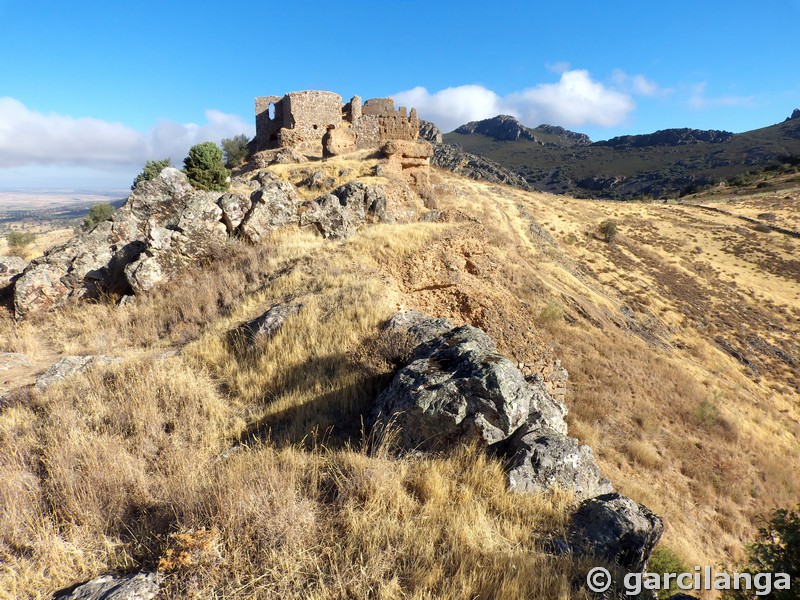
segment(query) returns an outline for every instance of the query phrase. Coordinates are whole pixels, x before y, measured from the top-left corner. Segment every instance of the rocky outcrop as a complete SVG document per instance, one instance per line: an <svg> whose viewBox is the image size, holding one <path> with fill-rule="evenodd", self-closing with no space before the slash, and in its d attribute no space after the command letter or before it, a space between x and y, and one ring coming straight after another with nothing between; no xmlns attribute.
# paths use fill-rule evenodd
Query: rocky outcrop
<svg viewBox="0 0 800 600"><path fill-rule="evenodd" d="M432 318L417 310L407 310L396 313L384 326L383 330L388 335L403 335L408 337L415 347L453 329L453 325L446 318Z"/></svg>
<svg viewBox="0 0 800 600"><path fill-rule="evenodd" d="M23 271L28 264L28 261L20 257L10 256L0 256L0 289L4 288L11 284L13 279Z"/></svg>
<svg viewBox="0 0 800 600"><path fill-rule="evenodd" d="M442 133L436 125L428 121L420 120L420 125L418 139L426 141L434 145L443 143Z"/></svg>
<svg viewBox="0 0 800 600"><path fill-rule="evenodd" d="M159 579L157 574L152 571L121 576L105 575L66 591L58 592L54 595L55 600L152 600L157 597L160 591Z"/></svg>
<svg viewBox="0 0 800 600"><path fill-rule="evenodd" d="M609 146L615 148L638 148L654 146L675 146L692 145L704 143L716 144L726 142L735 135L731 132L716 130L701 130L685 128L660 130L650 134L622 136L596 142L595 146Z"/></svg>
<svg viewBox="0 0 800 600"><path fill-rule="evenodd" d="M480 134L494 139L500 141L505 141L526 140L534 142L538 141L534 135L514 117L507 115L499 115L493 118L467 123L457 128L454 133L463 134Z"/></svg>
<svg viewBox="0 0 800 600"><path fill-rule="evenodd" d="M235 338L241 339L248 345L252 345L261 340L267 339L272 336L281 328L288 317L299 312L304 307L302 303L295 301L291 301L271 306L269 309L259 316L243 324L234 330Z"/></svg>
<svg viewBox="0 0 800 600"><path fill-rule="evenodd" d="M610 563L615 563L632 572L643 572L646 568L650 555L660 539L663 532L663 524L660 518L645 507L618 493L610 493L586 500L581 505L573 517L567 536L567 541L574 554L580 556L592 556Z"/></svg>
<svg viewBox="0 0 800 600"><path fill-rule="evenodd" d="M478 180L509 185L530 191L531 187L524 178L510 170L503 167L495 162L467 152L456 146L448 144L436 144L434 148L431 165L446 169L460 175Z"/></svg>
<svg viewBox="0 0 800 600"><path fill-rule="evenodd" d="M389 220L386 209L387 200L384 189L379 186L369 186L361 182L351 182L335 189L329 194L303 204L300 209L300 225L313 225L323 237L330 239L345 239L353 236L359 226L369 221L380 222Z"/></svg>
<svg viewBox="0 0 800 600"><path fill-rule="evenodd" d="M214 252L227 236L226 227L221 221L222 210L216 204L219 195L194 190L185 175L176 169L167 167L153 180L141 182L111 220L102 222L90 231L76 236L64 244L52 248L42 257L33 261L15 282L14 291L15 312L20 316L57 307L74 298L95 298L105 293L129 294L131 290L146 291L190 262Z"/></svg>
<svg viewBox="0 0 800 600"><path fill-rule="evenodd" d="M252 243L258 243L266 233L286 225L299 223L298 209L299 198L293 185L286 181L265 181L260 188L251 194L251 208L241 221L239 232L244 239Z"/></svg>
<svg viewBox="0 0 800 600"><path fill-rule="evenodd" d="M794 110L790 116L785 120L788 121L796 119L800 119L800 109L794 109Z"/></svg>
<svg viewBox="0 0 800 600"><path fill-rule="evenodd" d="M565 407L556 403L542 387L529 384L514 364L497 352L493 342L482 330L469 326L461 326L423 342L414 351L407 365L398 371L389 387L377 398L374 417L398 428L398 444L405 449L440 451L464 443L475 443L484 447L503 441L530 419L563 434L566 434Z"/></svg>
<svg viewBox="0 0 800 600"><path fill-rule="evenodd" d="M613 488L608 480L603 477L595 461L592 449L588 446L582 445L575 439L546 427L527 424L519 428L512 437L502 443L503 448L497 449L507 455L507 468L509 487L512 491L539 493L558 487L573 491L578 499L589 498L612 492Z"/></svg>
<svg viewBox="0 0 800 600"><path fill-rule="evenodd" d="M562 146L586 146L592 143L588 135L568 130L562 127L546 124L542 124L532 130L535 132L540 132L543 134L556 137L558 141L557 145Z"/></svg>
<svg viewBox="0 0 800 600"><path fill-rule="evenodd" d="M68 356L63 358L49 367L37 380L34 387L39 391L43 391L52 385L76 374L84 372L98 365L104 365L113 364L121 361L119 357L114 357L98 355L91 355L87 356Z"/></svg>

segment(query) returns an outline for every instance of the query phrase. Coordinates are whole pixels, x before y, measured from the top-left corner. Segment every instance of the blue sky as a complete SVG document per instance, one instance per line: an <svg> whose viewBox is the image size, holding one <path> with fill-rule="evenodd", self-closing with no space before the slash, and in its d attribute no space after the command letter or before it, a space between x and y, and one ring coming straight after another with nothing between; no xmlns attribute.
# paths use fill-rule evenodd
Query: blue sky
<svg viewBox="0 0 800 600"><path fill-rule="evenodd" d="M447 131L464 122L504 113L514 114L530 127L546 122L590 134L593 140L678 126L743 131L779 122L800 106L799 0L656 2L611 0L501 3L382 0L339 2L209 2L204 0L159 2L0 0L0 188L21 187L126 188L145 160L170 155L178 165L192 143L254 132L253 97L306 89L328 89L349 97L395 96Z"/></svg>

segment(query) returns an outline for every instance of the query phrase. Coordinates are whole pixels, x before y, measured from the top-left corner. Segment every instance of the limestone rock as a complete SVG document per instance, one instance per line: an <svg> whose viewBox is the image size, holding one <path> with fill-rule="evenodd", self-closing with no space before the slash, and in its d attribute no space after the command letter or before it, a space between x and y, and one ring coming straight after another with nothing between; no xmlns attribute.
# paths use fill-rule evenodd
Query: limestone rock
<svg viewBox="0 0 800 600"><path fill-rule="evenodd" d="M615 563L632 572L643 572L646 568L650 555L660 539L663 532L663 524L660 518L648 509L629 498L618 493L610 493L583 501L574 516L568 531L567 540L574 554L581 556L593 556L608 562Z"/></svg>
<svg viewBox="0 0 800 600"><path fill-rule="evenodd" d="M603 477L596 463L591 448L585 445L581 446L576 439L550 429L539 427L533 424L526 424L518 429L512 437L500 444L504 447L497 449L507 455L507 472L509 487L513 492L538 493L557 487L575 492L577 498L584 499L610 493L613 489L609 481Z"/></svg>
<svg viewBox="0 0 800 600"><path fill-rule="evenodd" d="M153 600L159 594L160 588L158 575L154 572L144 572L120 576L106 575L99 577L65 592L56 593L55 600Z"/></svg>
<svg viewBox="0 0 800 600"><path fill-rule="evenodd" d="M0 371L6 371L18 367L30 367L32 363L27 355L21 353L5 352L0 352Z"/></svg>
<svg viewBox="0 0 800 600"><path fill-rule="evenodd" d="M217 204L222 211L222 220L229 234L232 234L240 225L252 206L250 198L238 194L228 193L220 197Z"/></svg>
<svg viewBox="0 0 800 600"><path fill-rule="evenodd" d="M323 158L329 158L355 151L356 147L355 136L351 129L339 127L329 127L322 138L322 152Z"/></svg>
<svg viewBox="0 0 800 600"><path fill-rule="evenodd" d="M313 190L317 190L317 191L331 188L335 184L336 180L332 177L326 174L321 171L317 170L310 175L299 182L298 186Z"/></svg>
<svg viewBox="0 0 800 600"><path fill-rule="evenodd" d="M289 316L298 313L304 305L296 300L283 303L274 305L258 317L241 325L236 331L242 336L246 343L251 344L255 343L259 340L268 338L275 334L283 325L285 321Z"/></svg>
<svg viewBox="0 0 800 600"><path fill-rule="evenodd" d="M221 221L223 212L217 204L219 194L195 191L184 174L174 168L166 168L154 179L141 182L109 221L102 222L90 231L76 236L64 244L54 247L41 258L34 260L16 281L14 287L15 310L18 316L58 307L72 298L93 298L105 293L130 294L131 288L141 290L151 289L142 277L131 274L160 271L160 278L148 277L153 286L162 279L171 275L190 261L213 254L227 236L226 227Z"/></svg>
<svg viewBox="0 0 800 600"><path fill-rule="evenodd" d="M297 212L299 198L293 185L286 181L265 181L260 189L251 195L252 207L242 221L240 227L240 231L243 238L252 243L258 243L266 233L279 227L285 225L298 223L299 219Z"/></svg>
<svg viewBox="0 0 800 600"><path fill-rule="evenodd" d="M285 147L280 149L274 156L270 163L271 164L294 164L307 162L308 160L305 156L293 148L289 147Z"/></svg>
<svg viewBox="0 0 800 600"><path fill-rule="evenodd" d="M433 147L428 141L389 140L381 148L382 153L388 157L392 157L396 156L402 159L408 158L417 159L429 159L433 154Z"/></svg>
<svg viewBox="0 0 800 600"><path fill-rule="evenodd" d="M345 239L355 235L357 226L364 222L364 213L356 207L342 203L337 196L330 194L302 204L301 208L300 225L314 225L323 237L330 239Z"/></svg>
<svg viewBox="0 0 800 600"><path fill-rule="evenodd" d="M442 131L434 124L428 121L420 120L419 137L420 140L424 140L432 144L441 144L443 141Z"/></svg>
<svg viewBox="0 0 800 600"><path fill-rule="evenodd" d="M482 330L466 325L451 330L419 345L413 353L409 363L397 372L391 384L377 399L373 417L384 423L391 422L399 427L398 442L405 449L442 450L457 444L474 442L486 446L502 441L528 420L545 425L562 434L566 434L566 408L553 400L543 388L528 384L515 365L496 351L493 341Z"/></svg>
<svg viewBox="0 0 800 600"><path fill-rule="evenodd" d="M0 256L0 288L4 288L10 284L13 278L22 272L28 264L28 261L20 257L10 256Z"/></svg>
<svg viewBox="0 0 800 600"><path fill-rule="evenodd" d="M43 374L39 376L35 384L35 388L42 392L50 386L78 373L81 373L97 365L112 364L122 361L119 357L114 357L98 355L89 355L87 356L68 356L58 361L49 367Z"/></svg>
<svg viewBox="0 0 800 600"><path fill-rule="evenodd" d="M509 185L529 191L533 189L523 177L493 161L467 152L455 146L448 144L435 144L431 165L446 169L463 176L478 180Z"/></svg>
<svg viewBox="0 0 800 600"><path fill-rule="evenodd" d="M415 346L428 341L439 335L443 334L453 329L453 325L446 318L433 318L417 310L408 310L399 312L392 316L388 322L384 325L384 330L388 335L399 334L406 335L411 339Z"/></svg>
<svg viewBox="0 0 800 600"><path fill-rule="evenodd" d="M333 190L331 194L337 197L344 205L352 207L361 223L365 220L376 222L390 221L387 212L387 198L384 188L380 186L370 186L360 181L352 181Z"/></svg>

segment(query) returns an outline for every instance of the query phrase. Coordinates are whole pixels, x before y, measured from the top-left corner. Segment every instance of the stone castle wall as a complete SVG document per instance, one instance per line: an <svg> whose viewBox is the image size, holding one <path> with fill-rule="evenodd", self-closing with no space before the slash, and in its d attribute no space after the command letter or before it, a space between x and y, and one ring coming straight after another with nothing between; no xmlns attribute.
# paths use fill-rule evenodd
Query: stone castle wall
<svg viewBox="0 0 800 600"><path fill-rule="evenodd" d="M355 96L343 106L341 97L333 92L317 91L290 92L283 97L269 96L256 98L256 144L258 150L286 147L295 149L303 153L320 156L323 152L323 138L329 130L349 128L355 141L355 148L362 149L377 147L389 140L416 140L419 132L419 121L415 108L408 114L404 106L395 111L394 102L391 98L370 99L362 104L361 97ZM334 138L343 139L342 135L333 134Z"/></svg>

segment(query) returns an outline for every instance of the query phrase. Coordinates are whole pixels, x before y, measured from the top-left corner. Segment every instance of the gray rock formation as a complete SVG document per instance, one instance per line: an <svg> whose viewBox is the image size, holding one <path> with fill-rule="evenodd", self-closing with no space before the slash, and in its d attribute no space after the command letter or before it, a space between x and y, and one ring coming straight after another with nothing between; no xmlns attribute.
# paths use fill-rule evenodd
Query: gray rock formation
<svg viewBox="0 0 800 600"><path fill-rule="evenodd" d="M30 358L26 354L7 352L0 352L0 371L5 371L19 367L28 367L32 365Z"/></svg>
<svg viewBox="0 0 800 600"><path fill-rule="evenodd" d="M225 225L229 235L234 233L241 224L243 220L252 207L252 202L249 197L236 194L228 193L220 197L217 204L222 211L222 220Z"/></svg>
<svg viewBox="0 0 800 600"><path fill-rule="evenodd" d="M790 116L785 120L788 121L796 119L800 119L800 109L794 109L794 110Z"/></svg>
<svg viewBox="0 0 800 600"><path fill-rule="evenodd" d="M56 593L55 600L153 600L159 594L160 588L157 572L144 572L122 576L104 575L74 588L66 592Z"/></svg>
<svg viewBox="0 0 800 600"><path fill-rule="evenodd" d="M10 256L0 256L0 289L8 286L16 276L23 272L23 271L28 264L28 261L20 257Z"/></svg>
<svg viewBox="0 0 800 600"><path fill-rule="evenodd" d="M411 341L415 347L453 329L453 325L446 318L433 318L417 310L407 310L396 313L384 326L384 332L389 335L406 335Z"/></svg>
<svg viewBox="0 0 800 600"><path fill-rule="evenodd" d="M501 141L526 140L536 142L536 137L514 117L507 115L499 115L492 118L468 123L456 128L455 133L462 134L480 134Z"/></svg>
<svg viewBox="0 0 800 600"><path fill-rule="evenodd" d="M418 137L419 139L427 141L432 144L440 144L443 142L442 133L436 125L428 121L420 120L420 125Z"/></svg>
<svg viewBox="0 0 800 600"><path fill-rule="evenodd" d="M502 443L508 456L506 468L510 490L518 492L539 493L558 487L573 491L578 499L585 499L612 492L613 488L608 480L603 477L596 463L591 448L585 445L581 446L577 440L547 428L526 424L519 428L512 437Z"/></svg>
<svg viewBox="0 0 800 600"><path fill-rule="evenodd" d="M132 290L147 290L188 263L214 252L228 234L222 219L222 210L216 204L219 194L195 191L184 174L173 168L166 168L153 180L141 182L111 220L100 223L95 228L51 249L42 257L33 261L15 282L14 291L15 310L18 316L49 309L62 305L72 298L94 298L108 292L127 294Z"/></svg>
<svg viewBox="0 0 800 600"><path fill-rule="evenodd" d="M345 239L353 236L359 226L368 221L387 221L386 204L386 194L381 186L369 186L361 182L351 182L335 189L329 194L303 204L300 210L300 225L313 225L327 239Z"/></svg>
<svg viewBox="0 0 800 600"><path fill-rule="evenodd" d="M110 364L122 361L119 357L114 357L95 355L91 356L68 356L58 361L49 367L43 374L39 376L35 384L35 388L39 391L44 391L50 386L78 373L82 373L97 365Z"/></svg>
<svg viewBox="0 0 800 600"><path fill-rule="evenodd" d="M461 326L418 345L408 364L399 370L391 384L377 399L374 416L378 421L398 426L398 443L405 449L443 450L458 444L475 442L485 447L504 440L530 418L557 431L566 434L565 414L567 409L552 399L543 388L529 384L514 364L496 351L493 341L482 331L470 326Z"/></svg>
<svg viewBox="0 0 800 600"><path fill-rule="evenodd" d="M317 170L299 182L298 186L314 191L318 191L328 189L334 185L337 180L321 171Z"/></svg>
<svg viewBox="0 0 800 600"><path fill-rule="evenodd" d="M456 146L448 144L435 144L431 165L446 169L463 176L478 180L509 185L529 191L533 189L523 177L506 168L492 161L467 152Z"/></svg>
<svg viewBox="0 0 800 600"><path fill-rule="evenodd" d="M248 213L243 217L239 230L242 237L252 243L257 243L269 232L281 226L298 223L299 219L297 214L299 198L293 185L286 181L273 181L265 180L260 188L251 195L251 207Z"/></svg>
<svg viewBox="0 0 800 600"><path fill-rule="evenodd" d="M593 556L607 562L615 563L632 572L643 572L646 568L650 555L660 539L663 532L663 524L660 518L645 507L618 493L610 493L583 501L574 516L568 531L567 540L574 554L581 556Z"/></svg>
<svg viewBox="0 0 800 600"><path fill-rule="evenodd" d="M274 305L258 317L243 324L235 330L247 344L253 344L261 340L272 336L282 327L285 321L289 316L298 313L304 305L296 300Z"/></svg>

